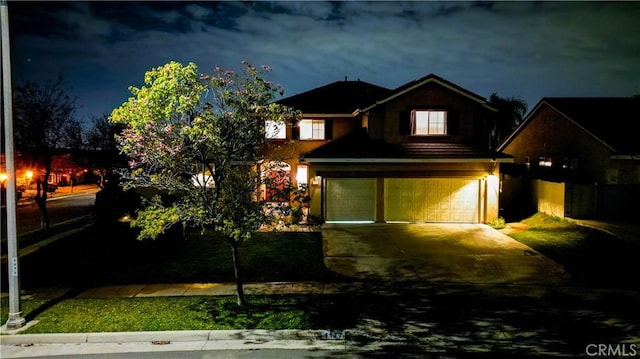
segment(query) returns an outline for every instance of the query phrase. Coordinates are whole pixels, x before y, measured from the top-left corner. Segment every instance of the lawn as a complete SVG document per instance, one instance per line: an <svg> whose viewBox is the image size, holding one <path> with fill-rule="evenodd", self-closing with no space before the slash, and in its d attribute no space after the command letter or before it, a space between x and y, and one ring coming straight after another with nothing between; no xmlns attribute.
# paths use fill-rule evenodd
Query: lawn
<svg viewBox="0 0 640 359"><path fill-rule="evenodd" d="M108 227L95 226L57 242L21 259L21 277L22 287L27 290L47 286L68 286L82 289L99 285L122 284L214 282L231 282L235 281L231 249L225 240L216 233L207 232L203 235L196 231L188 233L186 240L180 233L172 233L158 240L139 241L128 227L112 225ZM328 270L323 264L322 239L320 232L259 232L251 239L240 244L241 266L246 282L272 281L301 281L337 282L349 280Z"/></svg>
<svg viewBox="0 0 640 359"><path fill-rule="evenodd" d="M170 233L155 241L138 241L133 231L124 225L111 225L107 227L97 225L57 242L21 259L21 288L34 292L43 287L75 287L74 293L95 286L115 284L154 283L235 282L231 249L224 239L215 233L189 232L185 240L179 232ZM248 308L237 308L235 296L202 297L94 299L63 298L51 300L34 297L21 301L24 317L41 321L29 332L67 332L138 330L261 328L266 329L304 328L316 326L321 317L326 327L332 324L325 311L331 307L329 297L319 296L249 296L252 305ZM331 272L324 266L321 232L259 232L251 239L241 244L240 249L245 282L275 281L348 282L350 279ZM2 322L6 321L8 302L5 297L1 302Z"/></svg>
<svg viewBox="0 0 640 359"><path fill-rule="evenodd" d="M568 272L574 277L575 284L602 287L615 287L640 288L637 278L637 274L640 269L640 248L616 237L594 229L580 226L568 220L539 213L522 221L530 227L528 230L511 234L510 236L563 265Z"/></svg>
<svg viewBox="0 0 640 359"><path fill-rule="evenodd" d="M25 333L42 333L222 329L347 329L366 323L383 323L387 326L402 328L408 321L421 320L450 335L468 331L469 320L491 324L496 312L513 313L514 317L501 317L495 322L501 329L506 323L522 330L533 324L533 330L548 330L549 323L556 323L557 335L571 333L576 328L583 328L586 334L605 330L592 323L570 315L558 323L557 312L548 313L543 310L553 305L568 306L565 310L581 312L581 308L574 308L578 298L524 298L514 301L509 297L496 297L476 288L463 286L441 292L438 285L431 289L391 297L382 293L349 293L330 295L248 295L249 307L237 307L235 296L82 299L71 296L55 299L48 299L37 296L21 300L24 316L29 320L39 320L38 324L28 329ZM186 240L175 234L155 241L136 241L128 228L113 226L111 228L93 227L52 245L21 260L23 288L38 290L39 286L71 286L78 290L99 285L134 283L197 282L234 281L230 249L223 239L212 233L189 233ZM566 266L579 285L598 286L637 286L638 248L598 231L578 226L568 221L539 214L525 220L530 229L511 236ZM262 232L241 245L245 281L315 281L322 282L351 281L328 270L323 263L321 234L311 232ZM630 301L614 305L608 300L599 311L617 309L635 308L636 303ZM6 321L8 303L5 297L0 305L2 322ZM541 311L519 311L522 306ZM466 305L473 298L474 306Z"/></svg>

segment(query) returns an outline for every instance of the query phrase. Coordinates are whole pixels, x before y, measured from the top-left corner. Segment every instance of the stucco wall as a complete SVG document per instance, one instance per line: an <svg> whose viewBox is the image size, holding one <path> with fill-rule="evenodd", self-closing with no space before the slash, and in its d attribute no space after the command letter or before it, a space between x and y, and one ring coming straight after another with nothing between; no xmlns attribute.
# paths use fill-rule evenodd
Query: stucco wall
<svg viewBox="0 0 640 359"><path fill-rule="evenodd" d="M560 183L550 182L539 180L534 180L533 187L535 201L537 204L537 208L539 212L543 212L558 217L565 217L565 183Z"/></svg>

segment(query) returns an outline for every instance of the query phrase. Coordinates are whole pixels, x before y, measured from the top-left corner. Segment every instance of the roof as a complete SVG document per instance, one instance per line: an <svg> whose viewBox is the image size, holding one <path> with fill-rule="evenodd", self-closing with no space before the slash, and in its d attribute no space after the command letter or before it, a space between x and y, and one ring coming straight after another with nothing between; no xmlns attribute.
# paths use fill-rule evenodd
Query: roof
<svg viewBox="0 0 640 359"><path fill-rule="evenodd" d="M472 146L459 144L441 143L388 143L381 139L374 139L370 138L366 129L362 128L315 149L303 155L300 160L308 162L372 162L387 163L410 162L451 162L488 161L511 162L513 157L509 155L497 153Z"/></svg>
<svg viewBox="0 0 640 359"><path fill-rule="evenodd" d="M277 103L287 106L292 107L305 113L338 114L351 114L357 109L371 104L378 100L387 96L392 92L392 90L362 81L346 81L338 81L277 101Z"/></svg>
<svg viewBox="0 0 640 359"><path fill-rule="evenodd" d="M434 74L430 74L414 81L411 81L395 89L386 97L374 103L371 103L367 108L362 108L361 112L365 112L381 104L383 104L393 99L431 82L436 83L449 89L482 105L492 111L497 112L497 109L490 106L485 98L479 95L465 89Z"/></svg>
<svg viewBox="0 0 640 359"><path fill-rule="evenodd" d="M539 102L525 118L518 128L498 146L498 150L502 150L519 134L544 106L550 107L583 129L617 153L632 154L640 154L640 143L635 129L640 121L640 97L555 97L551 98L545 97Z"/></svg>

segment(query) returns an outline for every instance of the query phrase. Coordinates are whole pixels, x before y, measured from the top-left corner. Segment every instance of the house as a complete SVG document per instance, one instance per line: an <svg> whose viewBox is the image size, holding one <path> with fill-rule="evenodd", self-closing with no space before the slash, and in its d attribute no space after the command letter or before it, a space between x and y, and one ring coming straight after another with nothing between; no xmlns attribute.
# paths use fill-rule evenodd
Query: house
<svg viewBox="0 0 640 359"><path fill-rule="evenodd" d="M497 147L498 151L514 157L514 163L504 167L504 197L501 201L506 211L513 210L529 201L534 210L538 210L562 217L587 218L622 218L640 214L636 203L640 198L640 142L637 135L636 123L640 121L640 98L636 97L582 98L542 98L512 134Z"/></svg>
<svg viewBox="0 0 640 359"><path fill-rule="evenodd" d="M310 215L321 217L328 222L456 222L485 223L498 218L498 177L501 163L512 161L511 156L489 150L490 135L496 110L487 104L484 98L432 74L401 86L394 90L381 90L372 97L360 99L334 111L334 104L321 97L313 98L317 93L309 93L304 102L295 103L292 98L280 102L301 109L305 118L332 120L334 132L331 140L302 152L298 166L304 166L309 179Z"/></svg>
<svg viewBox="0 0 640 359"><path fill-rule="evenodd" d="M281 146L279 151L286 153L277 156L279 163L263 165L265 177L281 178L280 181L271 181L272 185L278 187L285 187L288 181L292 181L296 187L307 187L309 179L309 164L299 162L300 156L329 142L360 128L360 122L354 118L353 111L388 95L392 90L359 80L353 81L346 79L338 81L277 101L277 103L294 108L302 112L300 121L292 126L280 123L267 123L267 138ZM277 196L280 191L263 188L267 201L277 201L282 199Z"/></svg>

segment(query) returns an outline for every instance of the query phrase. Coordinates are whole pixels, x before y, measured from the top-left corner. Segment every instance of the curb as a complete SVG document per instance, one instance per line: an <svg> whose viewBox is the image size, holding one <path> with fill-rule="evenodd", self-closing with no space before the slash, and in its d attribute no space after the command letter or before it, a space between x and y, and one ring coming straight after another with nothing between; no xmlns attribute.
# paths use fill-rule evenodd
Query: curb
<svg viewBox="0 0 640 359"><path fill-rule="evenodd" d="M0 345L65 344L127 343L170 344L168 343L178 342L239 341L243 343L262 343L276 341L303 341L309 343L320 341L325 342L345 341L347 330L297 330L293 329L279 330L210 330L176 331L115 332L81 333L24 334L16 335L0 335Z"/></svg>

